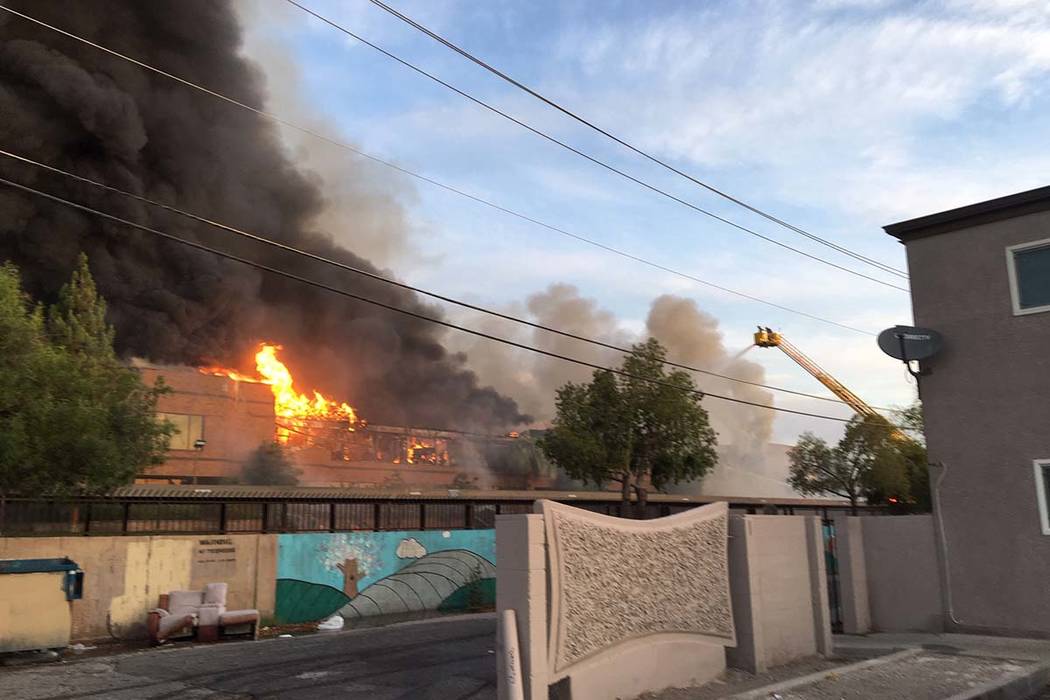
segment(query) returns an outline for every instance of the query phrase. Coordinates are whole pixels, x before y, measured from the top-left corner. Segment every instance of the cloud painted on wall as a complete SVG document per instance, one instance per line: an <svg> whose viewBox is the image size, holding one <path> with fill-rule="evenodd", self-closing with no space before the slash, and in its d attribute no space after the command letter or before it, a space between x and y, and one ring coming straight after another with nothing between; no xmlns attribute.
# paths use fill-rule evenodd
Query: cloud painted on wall
<svg viewBox="0 0 1050 700"><path fill-rule="evenodd" d="M417 559L427 555L427 550L419 541L414 538L409 538L401 541L398 545L396 551L396 556L403 559L410 558Z"/></svg>

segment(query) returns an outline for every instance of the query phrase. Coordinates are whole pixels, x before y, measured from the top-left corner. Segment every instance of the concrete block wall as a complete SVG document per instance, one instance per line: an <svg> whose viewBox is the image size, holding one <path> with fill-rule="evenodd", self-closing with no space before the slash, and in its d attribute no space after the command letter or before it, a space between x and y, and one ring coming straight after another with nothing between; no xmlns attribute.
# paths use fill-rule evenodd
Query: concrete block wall
<svg viewBox="0 0 1050 700"><path fill-rule="evenodd" d="M866 562L861 517L838 516L833 519L835 531L839 576L840 596L843 632L847 634L865 634L871 631L870 609L868 594Z"/></svg>
<svg viewBox="0 0 1050 700"><path fill-rule="evenodd" d="M869 632L944 632L943 607L939 566L933 519L931 515L880 517L842 517L835 520L838 548L844 633L863 634Z"/></svg>
<svg viewBox="0 0 1050 700"><path fill-rule="evenodd" d="M729 572L737 641L737 647L726 649L728 665L757 673L800 658L831 652L831 639L823 545L819 520L813 516L748 516L730 517Z"/></svg>
<svg viewBox="0 0 1050 700"><path fill-rule="evenodd" d="M498 611L511 611L516 615L518 655L521 663L521 683L525 700L548 700L547 620L547 548L543 516L538 514L496 516L496 547L500 554L497 561L496 594ZM497 674L502 699L505 695L505 677L513 673L504 667L506 654L500 652L497 656Z"/></svg>
<svg viewBox="0 0 1050 700"><path fill-rule="evenodd" d="M859 518L862 523L869 606L872 629L876 631L920 631L943 632L942 602L935 534L932 515L904 516Z"/></svg>
<svg viewBox="0 0 1050 700"><path fill-rule="evenodd" d="M497 566L497 605L502 621L508 614L516 621L517 635L511 638L507 627L501 626L497 669L500 699L566 697L613 700L668 688L698 685L716 678L726 667L725 647L734 643L726 553L728 510L726 504L715 504L663 518L644 521L614 518L550 501L539 501L536 515L501 515L496 518ZM514 673L514 659L521 660L521 674Z"/></svg>

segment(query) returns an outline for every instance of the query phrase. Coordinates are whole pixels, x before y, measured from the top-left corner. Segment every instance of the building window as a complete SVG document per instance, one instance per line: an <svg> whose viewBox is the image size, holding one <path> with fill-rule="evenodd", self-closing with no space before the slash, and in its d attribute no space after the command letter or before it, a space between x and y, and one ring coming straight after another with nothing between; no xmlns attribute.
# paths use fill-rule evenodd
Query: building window
<svg viewBox="0 0 1050 700"><path fill-rule="evenodd" d="M1007 259L1014 313L1018 315L1050 311L1050 239L1007 247Z"/></svg>
<svg viewBox="0 0 1050 700"><path fill-rule="evenodd" d="M171 436L169 450L194 450L196 441L204 438L204 416L167 413L157 413L158 420L168 420L174 425L177 432Z"/></svg>
<svg viewBox="0 0 1050 700"><path fill-rule="evenodd" d="M1041 529L1043 534L1050 535L1050 516L1048 516L1048 501L1050 501L1050 493L1047 492L1050 487L1050 459L1044 460L1035 460L1034 465L1038 504L1041 523Z"/></svg>

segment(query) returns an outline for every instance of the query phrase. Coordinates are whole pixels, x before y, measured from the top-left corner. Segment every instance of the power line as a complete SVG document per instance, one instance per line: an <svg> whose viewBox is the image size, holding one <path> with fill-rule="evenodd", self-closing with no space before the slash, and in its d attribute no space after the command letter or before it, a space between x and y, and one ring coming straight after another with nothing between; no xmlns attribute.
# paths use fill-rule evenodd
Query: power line
<svg viewBox="0 0 1050 700"><path fill-rule="evenodd" d="M875 333L773 302L717 284L574 233L544 222L449 185L360 150L350 144L297 124L278 115L252 106L183 78L155 67L43 21L1 5L0 9L145 69L186 86L275 122L313 137L401 173L525 221L651 267L718 290L783 311L840 328L875 337Z"/></svg>
<svg viewBox="0 0 1050 700"><path fill-rule="evenodd" d="M702 214L770 243L836 269L899 291L908 292L908 289L852 269L799 249L714 213L666 191L579 149L505 112L383 48L294 0L285 0L290 4L402 65L460 95L481 107L510 121L538 136L636 184Z"/></svg>
<svg viewBox="0 0 1050 700"><path fill-rule="evenodd" d="M851 419L779 407L684 387L667 381L657 380L550 351L491 334L366 297L313 280L287 271L219 250L198 242L184 239L174 235L34 188L0 177L0 184L133 228L227 259L349 298L424 321L463 332L495 342L578 365L685 392L701 397L708 396L725 401L797 415L846 423Z"/></svg>
<svg viewBox="0 0 1050 700"><path fill-rule="evenodd" d="M403 289L498 318L554 334L630 355L630 349L542 324L467 302L389 278L373 272L341 262L228 225L153 199L118 188L29 158L0 148L1 155L83 183L145 203L227 232L276 248L323 263ZM664 364L677 368L708 375L734 382L819 400L844 404L841 400L739 378L665 359Z"/></svg>
<svg viewBox="0 0 1050 700"><path fill-rule="evenodd" d="M508 83L584 125L643 157L711 192L760 216L785 228L855 259L907 280L908 275L901 270L853 251L832 241L827 240L760 209L677 168L608 131L517 80L380 0L368 0L373 4Z"/></svg>

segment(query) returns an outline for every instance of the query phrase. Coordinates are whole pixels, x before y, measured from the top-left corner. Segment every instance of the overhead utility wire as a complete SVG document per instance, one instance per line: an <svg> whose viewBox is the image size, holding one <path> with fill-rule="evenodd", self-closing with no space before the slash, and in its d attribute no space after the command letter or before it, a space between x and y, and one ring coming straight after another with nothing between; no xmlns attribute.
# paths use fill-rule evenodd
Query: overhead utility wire
<svg viewBox="0 0 1050 700"><path fill-rule="evenodd" d="M119 188L58 168L0 148L1 155L98 188L121 195L263 244L286 251L397 287L465 308L571 339L627 354L631 353L630 349L517 317L414 286L387 277L255 234ZM665 359L666 365L731 381L771 390L829 402L845 404L842 400L738 378Z"/></svg>
<svg viewBox="0 0 1050 700"><path fill-rule="evenodd" d="M660 264L546 223L418 173L362 151L350 144L297 124L272 113L252 106L155 67L25 14L0 5L0 9L10 13L145 69L265 118L313 137L401 173L515 217L645 265L712 288L780 310L844 329L875 337L875 333L773 302L711 282L673 268Z"/></svg>
<svg viewBox="0 0 1050 700"><path fill-rule="evenodd" d="M697 185L770 221L855 259L873 266L885 272L907 279L908 275L903 271L816 235L754 206L679 169L606 130L517 80L394 8L379 0L368 0L373 4L484 69L542 102L652 162L692 182Z"/></svg>
<svg viewBox="0 0 1050 700"><path fill-rule="evenodd" d="M646 181L634 176L551 135L538 129L432 74L410 62L363 38L357 34L294 0L285 0L310 15L419 74L449 89L485 109L494 113L542 138L634 183L697 212L780 247L839 270L906 293L908 289L852 269L797 248L721 216L666 191Z"/></svg>
<svg viewBox="0 0 1050 700"><path fill-rule="evenodd" d="M846 423L851 419L768 405L743 399L703 391L699 389L688 389L670 382L649 378L532 346L372 299L274 267L260 263L193 241L89 207L37 189L0 177L0 184L112 221L227 259L334 293L339 295L411 317L513 347L594 369L657 385L671 388L701 397L709 396L713 398L780 412Z"/></svg>

